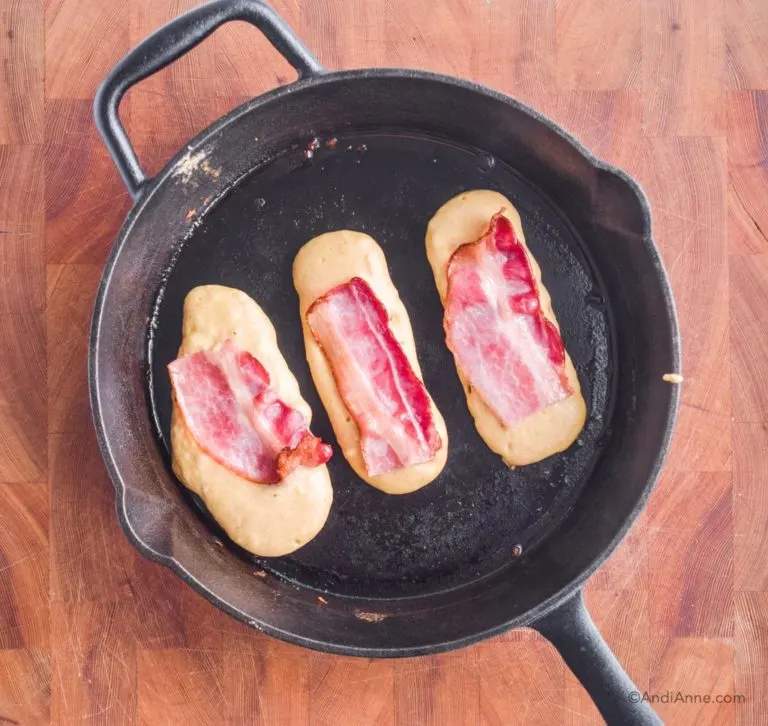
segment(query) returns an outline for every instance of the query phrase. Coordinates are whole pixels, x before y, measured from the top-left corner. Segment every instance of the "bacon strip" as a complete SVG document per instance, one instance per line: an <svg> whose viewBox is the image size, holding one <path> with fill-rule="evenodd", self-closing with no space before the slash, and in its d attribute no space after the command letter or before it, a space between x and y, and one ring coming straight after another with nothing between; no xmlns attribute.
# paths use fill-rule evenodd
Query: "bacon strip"
<svg viewBox="0 0 768 726"><path fill-rule="evenodd" d="M442 443L433 421L431 402L425 388L389 327L387 311L366 282L359 278L352 278L314 301L307 312L307 321L313 335L330 364L338 390L346 407L358 425L364 462L368 475L373 476L432 460Z"/></svg>
<svg viewBox="0 0 768 726"><path fill-rule="evenodd" d="M571 395L573 391L565 373L565 350L558 330L542 313L537 285L526 252L511 223L500 210L490 221L488 229L479 240L460 246L448 263L444 321L448 346L465 378L504 425L509 426Z"/></svg>
<svg viewBox="0 0 768 726"><path fill-rule="evenodd" d="M168 365L176 401L187 428L201 449L218 462L243 478L260 483L277 483L299 466L312 467L325 463L332 454L332 448L310 433L303 415L280 400L271 386L269 375L257 359L228 340L212 351L202 351L179 358Z"/></svg>

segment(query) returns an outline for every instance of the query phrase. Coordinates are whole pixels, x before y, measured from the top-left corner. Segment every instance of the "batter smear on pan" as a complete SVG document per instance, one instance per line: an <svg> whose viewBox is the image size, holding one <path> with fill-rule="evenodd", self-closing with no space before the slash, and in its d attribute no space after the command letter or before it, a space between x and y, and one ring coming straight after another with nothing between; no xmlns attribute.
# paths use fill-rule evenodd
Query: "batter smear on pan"
<svg viewBox="0 0 768 726"><path fill-rule="evenodd" d="M493 216L485 233L479 240L463 245L453 254L448 265L444 320L448 345L467 380L501 421L509 426L572 395L573 391L565 373L565 351L559 331L542 313L537 285L526 253L511 223L503 214L503 210Z"/></svg>
<svg viewBox="0 0 768 726"><path fill-rule="evenodd" d="M430 400L425 388L389 327L387 311L364 279L356 277L335 287L314 302L307 311L307 321L313 335L330 364L336 384L343 401L359 427L362 453L367 472L372 476L431 461L442 444L433 420Z"/></svg>
<svg viewBox="0 0 768 726"><path fill-rule="evenodd" d="M212 458L239 476L258 483L277 484L299 466L314 467L325 463L331 458L332 448L310 433L303 414L280 400L270 384L269 374L255 357L237 347L230 339L209 351L201 351L178 358L168 366L176 401L187 428L201 449Z"/></svg>

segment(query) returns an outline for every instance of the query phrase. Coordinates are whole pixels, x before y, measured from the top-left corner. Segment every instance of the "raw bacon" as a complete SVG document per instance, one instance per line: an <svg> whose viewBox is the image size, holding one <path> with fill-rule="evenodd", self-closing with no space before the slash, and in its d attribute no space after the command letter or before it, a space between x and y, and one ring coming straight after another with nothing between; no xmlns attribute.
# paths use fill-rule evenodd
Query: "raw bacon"
<svg viewBox="0 0 768 726"><path fill-rule="evenodd" d="M332 448L310 433L303 415L280 400L270 384L270 376L257 359L228 340L213 350L203 351L180 357L168 366L176 401L187 428L201 449L218 462L240 476L258 483L276 484L299 466L312 467L325 463L331 456Z"/></svg>
<svg viewBox="0 0 768 726"><path fill-rule="evenodd" d="M511 223L500 210L490 221L489 228L479 240L462 245L452 254L447 271L448 284L446 296L444 320L448 346L467 382L481 397L503 424L509 426L573 394L565 369L565 350L558 330L542 313L538 288L526 252Z"/></svg>
<svg viewBox="0 0 768 726"><path fill-rule="evenodd" d="M339 393L359 428L362 454L367 472L373 476L432 460L442 443L433 421L431 402L425 388L389 327L387 311L366 282L359 278L353 278L315 300L307 312L307 321L313 335L330 364Z"/></svg>

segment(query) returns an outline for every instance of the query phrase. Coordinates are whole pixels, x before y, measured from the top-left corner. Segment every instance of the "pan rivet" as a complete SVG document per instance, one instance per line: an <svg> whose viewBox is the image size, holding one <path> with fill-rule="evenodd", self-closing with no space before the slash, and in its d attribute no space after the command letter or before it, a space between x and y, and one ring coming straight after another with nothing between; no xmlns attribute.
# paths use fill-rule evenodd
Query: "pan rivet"
<svg viewBox="0 0 768 726"><path fill-rule="evenodd" d="M523 549L521 545L518 544L513 547L512 551L512 555L515 557L519 557L522 553Z"/></svg>

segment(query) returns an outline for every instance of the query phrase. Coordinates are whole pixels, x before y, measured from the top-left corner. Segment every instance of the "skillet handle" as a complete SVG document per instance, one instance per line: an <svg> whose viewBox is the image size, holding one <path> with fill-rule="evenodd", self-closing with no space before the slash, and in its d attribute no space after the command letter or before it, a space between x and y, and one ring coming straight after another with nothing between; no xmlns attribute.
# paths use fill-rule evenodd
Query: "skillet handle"
<svg viewBox="0 0 768 726"><path fill-rule="evenodd" d="M568 666L586 689L609 726L657 726L664 723L646 701L642 701L642 695L622 667L598 630L586 608L582 592L580 588L575 594L538 620L530 625L550 641L559 652Z"/></svg>
<svg viewBox="0 0 768 726"><path fill-rule="evenodd" d="M97 91L93 108L95 123L131 196L136 200L148 180L142 169L119 117L118 108L124 94L133 85L167 66L196 46L222 25L230 21L240 20L248 22L257 27L283 56L297 71L300 78L325 72L322 65L302 43L282 18L270 7L260 0L214 0L171 21L159 29L134 48L114 66Z"/></svg>

